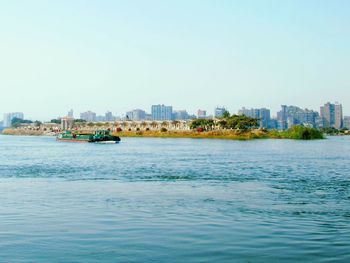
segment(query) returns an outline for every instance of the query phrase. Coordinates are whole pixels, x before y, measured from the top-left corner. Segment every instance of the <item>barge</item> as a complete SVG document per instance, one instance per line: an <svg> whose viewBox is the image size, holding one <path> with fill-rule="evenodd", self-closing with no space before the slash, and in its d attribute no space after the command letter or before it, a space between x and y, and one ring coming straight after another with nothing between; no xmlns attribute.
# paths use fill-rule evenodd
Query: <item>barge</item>
<svg viewBox="0 0 350 263"><path fill-rule="evenodd" d="M79 132L65 131L61 133L56 137L57 141L80 142L97 143L105 143L103 144L112 143L117 143L121 141L120 137L112 135L111 134L109 130L98 130L93 133Z"/></svg>

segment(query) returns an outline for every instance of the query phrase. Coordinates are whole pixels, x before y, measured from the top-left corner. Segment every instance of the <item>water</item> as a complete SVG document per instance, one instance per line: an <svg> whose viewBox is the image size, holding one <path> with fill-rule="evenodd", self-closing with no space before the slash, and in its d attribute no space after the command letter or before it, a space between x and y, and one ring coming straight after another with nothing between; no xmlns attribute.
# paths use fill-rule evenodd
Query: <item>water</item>
<svg viewBox="0 0 350 263"><path fill-rule="evenodd" d="M0 262L294 262L298 260L310 262L350 262L350 137L336 137L318 141L263 140L252 141L197 140L189 139L124 138L121 144L113 145L80 144L57 142L52 137L22 137L0 136Z"/></svg>

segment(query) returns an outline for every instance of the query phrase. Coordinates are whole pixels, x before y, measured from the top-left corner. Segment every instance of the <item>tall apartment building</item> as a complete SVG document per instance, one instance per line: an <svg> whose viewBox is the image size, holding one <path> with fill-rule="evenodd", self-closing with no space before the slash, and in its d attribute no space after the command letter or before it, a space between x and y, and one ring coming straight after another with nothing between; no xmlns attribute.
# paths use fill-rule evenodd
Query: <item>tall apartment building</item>
<svg viewBox="0 0 350 263"><path fill-rule="evenodd" d="M72 108L70 111L69 110L67 116L71 118L74 118L74 113Z"/></svg>
<svg viewBox="0 0 350 263"><path fill-rule="evenodd" d="M3 127L10 127L11 125L12 120L15 118L24 119L24 114L21 112L14 112L10 113L5 113L4 116L3 123Z"/></svg>
<svg viewBox="0 0 350 263"><path fill-rule="evenodd" d="M112 113L113 112L107 111L105 114L105 121L110 122L114 121L115 119L115 118Z"/></svg>
<svg viewBox="0 0 350 263"><path fill-rule="evenodd" d="M190 117L186 110L177 110L179 111L174 111L173 115L173 119L176 120L186 120L190 119Z"/></svg>
<svg viewBox="0 0 350 263"><path fill-rule="evenodd" d="M259 127L262 128L270 128L271 117L270 114L270 110L265 108L255 109L247 109L243 107L242 109L238 111L239 116L240 115L244 115L252 118L256 118L259 119Z"/></svg>
<svg viewBox="0 0 350 263"><path fill-rule="evenodd" d="M343 127L349 129L350 129L350 116L344 116Z"/></svg>
<svg viewBox="0 0 350 263"><path fill-rule="evenodd" d="M82 119L88 122L95 122L96 120L96 113L91 111L87 111L80 114L80 119Z"/></svg>
<svg viewBox="0 0 350 263"><path fill-rule="evenodd" d="M337 129L341 129L343 126L343 119L342 104L337 103L333 104L329 102L320 107L320 113L323 123L323 127L333 127Z"/></svg>
<svg viewBox="0 0 350 263"><path fill-rule="evenodd" d="M138 121L145 120L146 118L146 112L143 110L139 109L135 109L126 113L126 119L131 120Z"/></svg>
<svg viewBox="0 0 350 263"><path fill-rule="evenodd" d="M152 119L155 120L172 120L173 116L173 110L172 106L166 106L162 104L163 105L152 105L151 109Z"/></svg>
<svg viewBox="0 0 350 263"><path fill-rule="evenodd" d="M295 125L301 125L311 127L316 127L317 119L319 115L318 113L312 110L304 109L301 108L296 106L292 106L282 105L281 110L277 113L277 117L278 129L283 130L293 127Z"/></svg>

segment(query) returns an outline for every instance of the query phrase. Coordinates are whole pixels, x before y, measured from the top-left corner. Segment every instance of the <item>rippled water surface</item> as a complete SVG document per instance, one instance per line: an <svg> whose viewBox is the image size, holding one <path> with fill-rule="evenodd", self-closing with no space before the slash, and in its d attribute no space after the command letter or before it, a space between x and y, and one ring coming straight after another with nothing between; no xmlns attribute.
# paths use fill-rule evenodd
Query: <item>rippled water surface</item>
<svg viewBox="0 0 350 263"><path fill-rule="evenodd" d="M250 141L199 140L187 139L122 138L122 143L115 145L80 144L56 142L52 137L24 137L0 136L0 262L293 262L297 261L314 262L350 262L350 137L336 137L318 141L263 140Z"/></svg>

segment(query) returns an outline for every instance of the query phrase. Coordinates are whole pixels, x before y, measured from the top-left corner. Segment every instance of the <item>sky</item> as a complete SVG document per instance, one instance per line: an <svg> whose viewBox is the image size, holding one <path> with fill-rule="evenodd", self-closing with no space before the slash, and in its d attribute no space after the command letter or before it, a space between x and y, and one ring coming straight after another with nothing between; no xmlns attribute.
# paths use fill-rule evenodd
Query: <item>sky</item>
<svg viewBox="0 0 350 263"><path fill-rule="evenodd" d="M206 109L210 114L217 105L225 106L233 113L243 106L250 108L268 107L274 116L281 104L292 105L318 110L321 105L329 101L342 103L345 116L350 114L350 1L344 0L251 0L247 1L227 0L112 0L62 0L58 1L40 0L2 0L0 6L0 117L4 112L23 111L26 118L45 120L64 115L72 108L77 118L80 112L91 110L103 115L108 110L121 116L128 110L140 108L149 112L152 104L165 104L194 113L199 109Z"/></svg>

